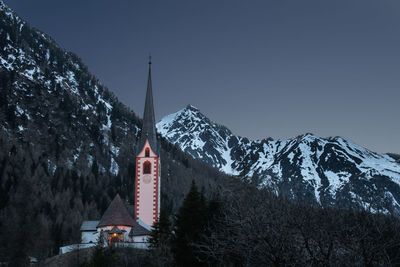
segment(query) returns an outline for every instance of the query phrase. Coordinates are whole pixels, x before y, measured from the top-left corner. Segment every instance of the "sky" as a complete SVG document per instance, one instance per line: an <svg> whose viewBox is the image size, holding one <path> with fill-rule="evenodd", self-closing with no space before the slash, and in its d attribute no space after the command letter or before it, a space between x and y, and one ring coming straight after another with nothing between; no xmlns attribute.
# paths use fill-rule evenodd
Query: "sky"
<svg viewBox="0 0 400 267"><path fill-rule="evenodd" d="M286 139L310 132L320 137L340 136L378 153L400 153L400 0L246 0L204 0L200 1L188 0L148 0L144 1L120 0L5 0L4 2L31 25L49 34L62 47L77 54L100 81L141 118L143 113L149 52L152 56L152 78L156 120L192 104L213 121L226 126L235 134L253 139L271 137L275 139Z"/></svg>

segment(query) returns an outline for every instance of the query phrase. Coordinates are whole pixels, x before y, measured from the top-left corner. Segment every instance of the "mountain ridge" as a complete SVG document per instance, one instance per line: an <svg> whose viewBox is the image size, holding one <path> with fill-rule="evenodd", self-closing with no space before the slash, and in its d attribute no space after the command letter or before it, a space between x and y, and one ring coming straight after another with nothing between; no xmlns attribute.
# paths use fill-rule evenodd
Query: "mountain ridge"
<svg viewBox="0 0 400 267"><path fill-rule="evenodd" d="M387 212L398 212L400 199L400 165L395 154L378 154L345 139L339 136L334 137L320 138L308 133L289 139L276 140L269 138L258 140L250 140L244 137L236 136L225 126L214 123L205 116L195 106L189 105L183 109L165 117L156 125L160 134L169 141L179 146L182 150L214 167L228 174L243 177L248 180L256 180L259 187L269 187L278 193L293 198L312 199L321 204L331 205L335 204L346 205L353 203L375 210L383 209Z"/></svg>

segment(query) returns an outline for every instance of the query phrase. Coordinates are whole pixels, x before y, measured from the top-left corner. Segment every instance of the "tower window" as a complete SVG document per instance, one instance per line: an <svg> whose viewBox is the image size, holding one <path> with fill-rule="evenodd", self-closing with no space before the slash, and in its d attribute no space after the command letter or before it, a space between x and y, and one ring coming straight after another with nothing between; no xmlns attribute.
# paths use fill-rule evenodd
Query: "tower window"
<svg viewBox="0 0 400 267"><path fill-rule="evenodd" d="M150 157L150 149L147 147L145 150L145 157Z"/></svg>
<svg viewBox="0 0 400 267"><path fill-rule="evenodd" d="M147 162L144 162L143 167L143 174L151 174L151 163L149 161L145 161Z"/></svg>

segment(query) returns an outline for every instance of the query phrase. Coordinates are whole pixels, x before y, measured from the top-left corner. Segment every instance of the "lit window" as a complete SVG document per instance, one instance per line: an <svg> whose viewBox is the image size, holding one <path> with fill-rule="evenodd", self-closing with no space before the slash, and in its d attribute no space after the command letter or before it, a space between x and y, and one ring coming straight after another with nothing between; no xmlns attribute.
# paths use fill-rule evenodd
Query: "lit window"
<svg viewBox="0 0 400 267"><path fill-rule="evenodd" d="M149 161L145 161L147 162L144 162L143 167L143 174L151 174L151 163Z"/></svg>
<svg viewBox="0 0 400 267"><path fill-rule="evenodd" d="M145 157L150 157L150 150L151 149L147 148L145 150Z"/></svg>

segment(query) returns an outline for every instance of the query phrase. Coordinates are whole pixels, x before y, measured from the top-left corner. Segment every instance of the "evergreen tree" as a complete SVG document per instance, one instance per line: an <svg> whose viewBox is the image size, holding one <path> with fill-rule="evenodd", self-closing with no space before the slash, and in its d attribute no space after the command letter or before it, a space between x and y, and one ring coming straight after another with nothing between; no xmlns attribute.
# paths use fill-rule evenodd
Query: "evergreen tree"
<svg viewBox="0 0 400 267"><path fill-rule="evenodd" d="M151 245L150 244L151 248L159 248L163 246L168 246L170 245L171 235L171 225L167 215L164 209L161 209L159 220L153 225L153 229L151 232L150 236L151 236L149 241Z"/></svg>
<svg viewBox="0 0 400 267"><path fill-rule="evenodd" d="M104 238L103 233L102 231L97 241L97 244L94 249L91 256L90 261L91 262L82 264L82 266L93 267L105 267L120 266L119 263L119 259L117 254L114 248L111 247L107 248L103 247Z"/></svg>
<svg viewBox="0 0 400 267"><path fill-rule="evenodd" d="M161 209L159 220L153 225L153 229L150 235L150 241L149 239L150 244L153 262L154 266L173 266L172 262L173 262L172 258L171 247L171 224L167 215L165 209Z"/></svg>
<svg viewBox="0 0 400 267"><path fill-rule="evenodd" d="M105 250L101 245L97 245L99 246L96 246L93 252L89 266L90 266L103 267L101 266L108 267L107 258L104 251Z"/></svg>
<svg viewBox="0 0 400 267"><path fill-rule="evenodd" d="M174 248L174 255L177 266L200 266L202 265L198 260L194 249L192 245L200 240L201 234L205 227L206 218L205 213L206 208L204 198L198 190L193 179L189 193L186 196L180 209L179 210L176 221L176 226Z"/></svg>

